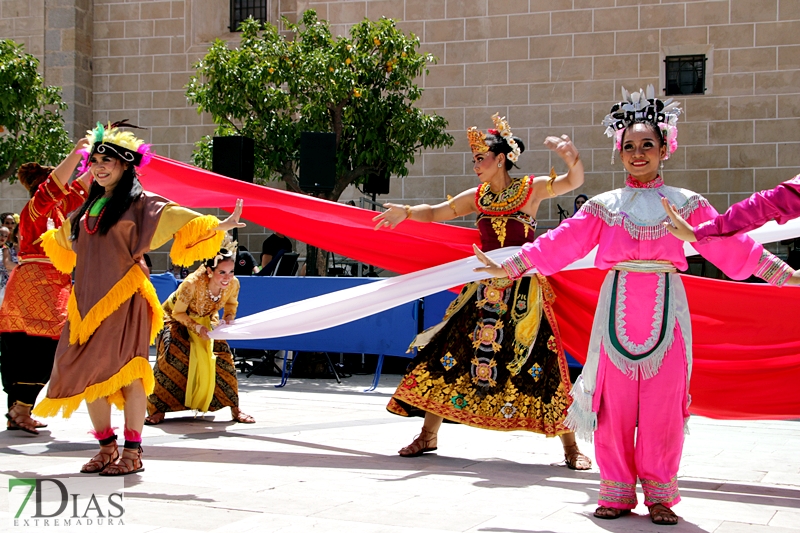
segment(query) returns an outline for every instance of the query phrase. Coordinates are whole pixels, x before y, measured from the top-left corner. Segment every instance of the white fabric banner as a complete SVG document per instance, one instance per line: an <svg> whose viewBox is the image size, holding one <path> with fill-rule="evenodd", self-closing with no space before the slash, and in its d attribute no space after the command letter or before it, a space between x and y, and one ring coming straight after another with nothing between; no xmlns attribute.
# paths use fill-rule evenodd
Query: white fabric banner
<svg viewBox="0 0 800 533"><path fill-rule="evenodd" d="M216 339L243 340L280 337L308 333L344 324L462 284L486 278L485 274L473 272L480 264L475 256L397 277L389 278L289 304L237 319L234 324L222 326L211 332L209 336ZM795 219L781 226L771 221L762 227L748 234L761 244L800 237L800 219ZM491 251L487 255L499 263L517 252L520 247L508 247ZM569 265L565 270L593 268L596 248L585 257ZM689 243L685 243L686 256L698 254Z"/></svg>

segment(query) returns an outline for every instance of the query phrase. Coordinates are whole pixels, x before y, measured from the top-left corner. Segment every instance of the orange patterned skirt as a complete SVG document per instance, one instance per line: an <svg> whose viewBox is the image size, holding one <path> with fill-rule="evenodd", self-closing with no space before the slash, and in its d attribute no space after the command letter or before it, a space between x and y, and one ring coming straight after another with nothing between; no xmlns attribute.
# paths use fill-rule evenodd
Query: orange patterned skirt
<svg viewBox="0 0 800 533"><path fill-rule="evenodd" d="M29 335L49 337L55 339L59 338L66 321L68 300L72 286L71 277L56 270L52 263L32 261L22 263L11 272L0 312L0 332L22 332Z"/></svg>

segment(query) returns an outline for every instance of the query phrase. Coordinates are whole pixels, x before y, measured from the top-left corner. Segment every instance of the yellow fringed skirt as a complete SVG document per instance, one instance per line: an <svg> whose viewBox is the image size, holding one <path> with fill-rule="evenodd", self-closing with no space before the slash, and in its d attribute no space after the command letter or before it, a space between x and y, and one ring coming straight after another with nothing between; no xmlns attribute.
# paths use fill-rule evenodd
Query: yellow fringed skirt
<svg viewBox="0 0 800 533"><path fill-rule="evenodd" d="M121 390L138 379L142 380L146 394L152 394L154 386L154 377L148 358L151 330L151 308L147 300L137 291L133 296L124 302L103 320L85 343L70 343L70 322L65 327L57 348L54 366L46 397L33 409L36 415L45 417L57 415L60 410L66 419L79 407L82 400L90 402L103 398L120 409L125 406Z"/></svg>

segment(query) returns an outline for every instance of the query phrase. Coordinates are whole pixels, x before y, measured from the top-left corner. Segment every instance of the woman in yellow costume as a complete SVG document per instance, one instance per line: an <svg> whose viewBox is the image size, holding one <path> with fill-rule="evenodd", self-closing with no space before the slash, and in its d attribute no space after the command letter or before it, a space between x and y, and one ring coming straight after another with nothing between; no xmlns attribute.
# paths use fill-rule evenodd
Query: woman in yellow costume
<svg viewBox="0 0 800 533"><path fill-rule="evenodd" d="M234 422L255 423L255 419L239 410L238 382L231 349L225 340L210 340L208 333L219 324L233 323L238 307L239 282L234 276L235 241L223 245L215 257L208 260L185 279L174 293L162 304L165 312L165 328L159 336L157 344L157 359L154 371L156 382L154 392L148 398L148 414L145 423L151 425L159 424L165 419L165 413L193 409L201 411L215 411L229 405ZM219 310L223 310L223 317L219 318Z"/></svg>
<svg viewBox="0 0 800 533"><path fill-rule="evenodd" d="M223 221L191 211L143 190L135 169L145 165L151 157L150 147L131 133L120 129L128 124L121 122L105 128L101 125L89 132L85 154L93 180L87 201L68 218L58 230L50 230L42 236L44 249L56 268L65 273L74 272L74 284L67 306L67 323L62 332L46 397L33 410L39 416L54 416L60 411L68 418L85 399L100 450L82 469L81 473L99 473L103 475L125 475L143 471L141 433L146 412L146 396L153 392L154 380L147 349L163 326L163 310L148 276L143 255L174 238L170 256L175 264L188 265L216 254L226 230L244 226L239 220L242 207L239 200L232 215ZM111 404L125 411L124 448L120 456L111 422Z"/></svg>

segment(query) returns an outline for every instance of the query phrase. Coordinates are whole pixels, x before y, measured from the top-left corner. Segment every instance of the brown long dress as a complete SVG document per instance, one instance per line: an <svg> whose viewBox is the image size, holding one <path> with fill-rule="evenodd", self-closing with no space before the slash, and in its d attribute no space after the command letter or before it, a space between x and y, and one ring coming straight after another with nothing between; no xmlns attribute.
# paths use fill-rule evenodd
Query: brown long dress
<svg viewBox="0 0 800 533"><path fill-rule="evenodd" d="M154 380L148 357L148 347L163 324L163 312L154 289L148 278L143 256L148 251L161 246L174 236L172 255L174 263L186 264L213 255L219 248L223 234L212 230L220 223L216 217L203 215L176 205L161 197L144 192L105 235L96 230L98 220L87 213L81 221L68 219L59 230L52 230L43 235L43 246L57 268L68 273L74 265L74 286L67 306L68 320L60 339L46 398L37 405L33 412L41 416L55 416L60 410L66 418L85 400L90 402L103 397L120 409L125 405L121 389L138 379L142 379L147 393L152 393ZM69 239L72 224L81 224L79 236L74 242Z"/></svg>

